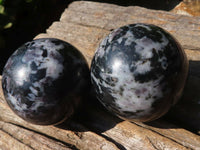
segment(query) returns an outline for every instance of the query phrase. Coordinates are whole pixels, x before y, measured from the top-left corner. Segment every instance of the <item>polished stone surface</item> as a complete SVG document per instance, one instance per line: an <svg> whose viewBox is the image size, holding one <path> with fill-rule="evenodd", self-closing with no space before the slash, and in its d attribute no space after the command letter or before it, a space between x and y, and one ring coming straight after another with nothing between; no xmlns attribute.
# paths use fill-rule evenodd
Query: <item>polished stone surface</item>
<svg viewBox="0 0 200 150"><path fill-rule="evenodd" d="M83 97L88 91L90 80L89 73L89 69L86 61L81 53L75 48L69 44L63 41L57 39L49 38L45 38L43 39L39 39L26 43L16 50L11 56L5 65L2 77L2 85L5 97L10 108L19 116L25 120L32 123L37 124L46 125L51 124L55 124L61 122L71 116L76 108L78 107Z"/></svg>
<svg viewBox="0 0 200 150"><path fill-rule="evenodd" d="M91 75L92 83L95 89L97 97L108 110L121 118L136 121L149 121L160 117L168 111L173 104L177 102L182 92L187 75L188 67L188 62L184 52L176 40L167 32L157 26L144 24L132 24L117 29L110 33L101 43L96 52L91 65Z"/></svg>

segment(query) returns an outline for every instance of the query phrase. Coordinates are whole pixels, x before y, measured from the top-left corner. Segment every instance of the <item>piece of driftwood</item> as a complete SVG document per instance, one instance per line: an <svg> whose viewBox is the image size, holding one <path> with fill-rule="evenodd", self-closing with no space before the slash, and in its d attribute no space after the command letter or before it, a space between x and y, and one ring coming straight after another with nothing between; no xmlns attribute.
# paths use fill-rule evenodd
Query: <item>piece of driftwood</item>
<svg viewBox="0 0 200 150"><path fill-rule="evenodd" d="M182 14L190 16L200 16L200 0L191 0L193 1L189 0L184 0L178 4L173 10L172 8L172 12L179 14Z"/></svg>
<svg viewBox="0 0 200 150"><path fill-rule="evenodd" d="M163 11L156 11L138 7L125 7L109 4L81 1L77 1L69 5L62 15L60 21L54 23L49 28L46 33L38 35L36 38L52 37L61 39L70 43L80 50L86 58L89 64L100 41L112 30L126 24L142 22L155 24L165 29L174 35L181 43L190 61L190 68L188 80L184 92L183 97L177 105L165 116L155 121L147 123L135 123L122 120L108 113L94 97L91 92L87 103L84 104L83 108L76 113L72 118L57 126L42 126L30 124L16 116L7 105L3 96L2 90L0 87L0 149L52 149L89 149L94 150L98 149L109 150L115 149L126 150L139 149L144 150L167 149L171 150L176 149L180 150L191 149L200 150L200 138L199 134L200 128L200 83L200 71L198 70L200 67L200 18L196 17L191 17L179 15Z"/></svg>

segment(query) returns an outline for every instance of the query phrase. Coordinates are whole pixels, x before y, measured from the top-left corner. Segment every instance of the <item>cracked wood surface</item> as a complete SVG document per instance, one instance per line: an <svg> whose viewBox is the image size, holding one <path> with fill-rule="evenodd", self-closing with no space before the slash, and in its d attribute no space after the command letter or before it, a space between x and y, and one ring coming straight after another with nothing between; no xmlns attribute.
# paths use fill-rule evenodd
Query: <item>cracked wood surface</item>
<svg viewBox="0 0 200 150"><path fill-rule="evenodd" d="M200 128L200 106L199 102L200 96L200 84L200 73L199 69L200 65L200 17L191 17L179 15L163 11L156 11L138 7L125 7L109 4L81 1L77 1L69 5L62 15L60 21L54 23L47 29L47 33L38 35L36 38L52 37L61 39L68 42L80 50L86 58L89 64L96 49L100 41L112 30L123 25L137 22L150 23L157 25L165 29L174 35L182 45L190 61L190 68L188 80L184 92L183 96L179 103L165 116L155 121L147 123L132 123L127 121L123 121L108 113L97 101L91 92L89 100L80 111L75 114L72 118L61 124L56 126L42 126L30 124L16 116L8 107L4 99L1 87L0 91L0 149L57 149L89 149L93 150L100 149L114 150L119 149L140 149L144 150L167 149L178 149L182 150L187 149L191 149L200 150L200 138L199 134Z"/></svg>

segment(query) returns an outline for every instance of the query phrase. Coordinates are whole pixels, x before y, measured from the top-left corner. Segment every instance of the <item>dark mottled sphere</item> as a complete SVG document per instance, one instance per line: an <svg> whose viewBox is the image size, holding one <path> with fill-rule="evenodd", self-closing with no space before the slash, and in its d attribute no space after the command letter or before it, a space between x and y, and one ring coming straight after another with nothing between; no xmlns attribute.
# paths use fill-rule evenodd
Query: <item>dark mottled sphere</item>
<svg viewBox="0 0 200 150"><path fill-rule="evenodd" d="M143 121L141 122L150 121L159 118L167 112L173 104L175 104L180 97L183 90L188 70L188 62L185 54L178 42L169 33L157 26L148 24L132 24L130 25L124 26L117 29L112 32L102 41L95 54L91 66L91 78L97 97L107 109L116 115L124 119L135 121Z"/></svg>
<svg viewBox="0 0 200 150"><path fill-rule="evenodd" d="M81 53L75 48L69 44L63 41L57 39L49 38L44 38L31 41L26 43L15 51L8 60L4 68L2 78L2 85L5 98L8 104L13 111L19 116L25 120L32 123L36 124L45 125L56 124L60 123L72 115L74 111L80 104L83 98L89 89L90 78L89 69L85 59Z"/></svg>

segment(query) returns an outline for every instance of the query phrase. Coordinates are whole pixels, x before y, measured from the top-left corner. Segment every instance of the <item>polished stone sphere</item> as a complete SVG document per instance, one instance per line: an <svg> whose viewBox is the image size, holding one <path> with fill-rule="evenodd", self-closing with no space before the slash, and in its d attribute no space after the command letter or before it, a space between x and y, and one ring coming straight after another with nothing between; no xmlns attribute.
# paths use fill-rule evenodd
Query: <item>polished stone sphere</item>
<svg viewBox="0 0 200 150"><path fill-rule="evenodd" d="M153 120L158 118L165 114L179 99L183 90L187 76L188 68L188 62L184 52L177 40L166 31L161 28L154 25L146 24L131 24L119 28L111 32L100 44L94 55L91 66L91 79L97 97L100 101L109 111L123 119L127 120L144 122Z"/></svg>
<svg viewBox="0 0 200 150"><path fill-rule="evenodd" d="M81 103L86 94L89 90L90 77L88 65L82 54L75 48L66 42L57 39L49 38L42 38L44 39L39 39L28 42L23 45L14 52L8 60L4 68L2 78L2 86L5 98L11 109L19 116L25 120L34 124L47 125L56 124L60 123L71 116L75 110Z"/></svg>

